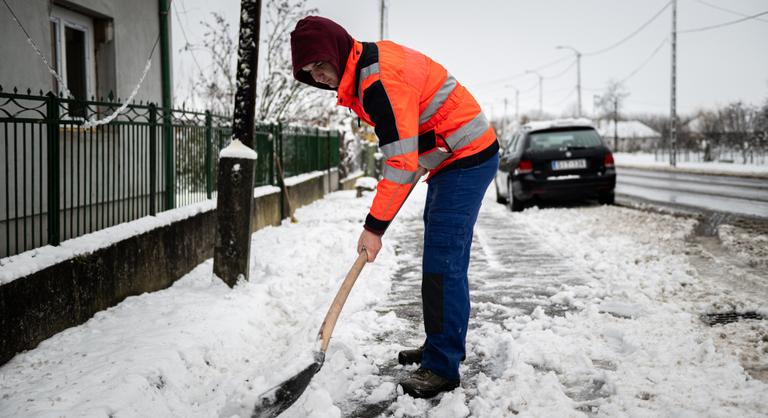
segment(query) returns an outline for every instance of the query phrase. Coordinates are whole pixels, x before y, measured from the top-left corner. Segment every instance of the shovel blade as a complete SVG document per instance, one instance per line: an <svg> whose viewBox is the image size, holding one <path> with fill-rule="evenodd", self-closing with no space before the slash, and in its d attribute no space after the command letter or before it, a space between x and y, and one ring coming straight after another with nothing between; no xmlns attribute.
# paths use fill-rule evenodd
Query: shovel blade
<svg viewBox="0 0 768 418"><path fill-rule="evenodd" d="M319 371L323 364L324 360L324 352L317 352L315 355L315 361L296 375L273 387L260 395L255 406L252 414L252 418L259 418L276 417L291 406L303 393L308 386L314 375Z"/></svg>

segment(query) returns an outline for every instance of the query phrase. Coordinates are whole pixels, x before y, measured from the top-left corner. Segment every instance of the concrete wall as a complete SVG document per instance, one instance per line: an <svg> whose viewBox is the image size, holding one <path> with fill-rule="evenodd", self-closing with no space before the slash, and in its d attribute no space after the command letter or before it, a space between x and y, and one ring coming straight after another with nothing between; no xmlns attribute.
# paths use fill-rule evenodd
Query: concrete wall
<svg viewBox="0 0 768 418"><path fill-rule="evenodd" d="M216 211L212 210L130 238L93 252L75 257L0 286L0 366L8 361L18 352L34 348L42 341L67 328L81 324L98 312L119 303L127 297L166 288L204 261L213 256L216 222ZM254 198L254 231L270 225L281 225L281 192L276 192ZM324 197L324 188L329 186L327 174L290 187L288 193L294 200L295 209ZM338 181L332 178L329 189L333 192L339 188Z"/></svg>
<svg viewBox="0 0 768 418"><path fill-rule="evenodd" d="M95 92L96 96L106 95L109 90L114 90L115 97L126 99L139 79L159 32L159 11L158 0L133 0L129 1L105 0L84 0L52 1L38 0L24 1L14 0L9 3L25 28L48 61L52 64L52 39L49 19L53 5L70 9L97 20L113 20L114 36L110 44L98 46L92 42L94 49L92 53L96 62L99 88ZM53 89L53 79L46 66L28 43L25 35L15 23L5 7L0 7L0 55L4 63L0 67L0 84L6 92L15 87L46 92ZM142 100L161 103L161 76L160 51L158 46L153 55L151 68L136 97L136 101Z"/></svg>

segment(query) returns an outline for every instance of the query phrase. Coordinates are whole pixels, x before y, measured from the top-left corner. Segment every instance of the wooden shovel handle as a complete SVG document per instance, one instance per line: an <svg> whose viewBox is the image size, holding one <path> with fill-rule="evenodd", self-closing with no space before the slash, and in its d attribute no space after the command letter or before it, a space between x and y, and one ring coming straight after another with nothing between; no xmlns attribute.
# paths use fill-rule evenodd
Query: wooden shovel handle
<svg viewBox="0 0 768 418"><path fill-rule="evenodd" d="M360 253L353 265L347 274L330 307L321 326L319 333L319 337L321 341L321 346L320 350L325 353L330 341L331 336L339 315L354 284L367 261L367 252L364 248Z"/></svg>
<svg viewBox="0 0 768 418"><path fill-rule="evenodd" d="M352 267L347 274L328 311L319 331L319 338L321 341L321 352L325 353L330 341L331 335L333 331L339 315L352 288L367 261L367 252L364 247ZM415 187L421 177L426 173L426 169L419 167L408 194L407 198Z"/></svg>

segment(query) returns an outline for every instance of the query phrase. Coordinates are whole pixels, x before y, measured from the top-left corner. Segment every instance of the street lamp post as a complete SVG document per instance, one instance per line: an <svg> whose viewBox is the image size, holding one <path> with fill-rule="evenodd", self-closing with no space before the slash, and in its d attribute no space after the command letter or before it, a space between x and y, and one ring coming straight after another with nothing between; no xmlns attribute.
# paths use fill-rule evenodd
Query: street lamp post
<svg viewBox="0 0 768 418"><path fill-rule="evenodd" d="M526 70L525 72L526 74L530 73L534 74L538 76L539 84L539 116L540 118L543 113L543 76L538 72L534 70Z"/></svg>
<svg viewBox="0 0 768 418"><path fill-rule="evenodd" d="M556 46L556 49L569 49L573 51L576 55L577 61L577 85L578 107L578 116L581 117L582 115L582 109L581 86L581 67L580 62L582 53L574 48L569 46L564 46Z"/></svg>

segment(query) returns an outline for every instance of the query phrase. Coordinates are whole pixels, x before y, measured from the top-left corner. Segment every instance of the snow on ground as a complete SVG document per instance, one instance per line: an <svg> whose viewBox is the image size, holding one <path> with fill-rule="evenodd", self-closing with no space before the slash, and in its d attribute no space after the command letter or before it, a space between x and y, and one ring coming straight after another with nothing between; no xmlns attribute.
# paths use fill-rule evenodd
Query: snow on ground
<svg viewBox="0 0 768 418"><path fill-rule="evenodd" d="M689 171L707 174L733 174L748 175L762 177L768 177L768 164L744 164L717 162L694 162L678 161L675 169L670 166L668 161L656 161L654 154L650 153L624 153L618 152L613 154L615 161L618 166L645 168L663 169L683 171Z"/></svg>
<svg viewBox="0 0 768 418"><path fill-rule="evenodd" d="M529 313L509 308L499 321L478 321L468 334L468 359L481 363L481 370L466 379L459 388L434 400L416 400L396 393L396 386L380 370L402 347L377 337L418 325L381 308L391 298L418 298L418 294L392 295L394 272L408 264L419 265L418 257L399 250L398 237L418 222L426 188L420 185L391 227L376 262L365 267L345 306L331 340L324 367L285 417L340 417L344 404L391 402L383 414L398 417L613 416L726 417L765 416L768 406L768 385L747 375L736 351L718 348L718 328L702 325L697 315L714 310L724 294L747 308L766 312L766 298L732 290L700 273L689 263L686 239L694 228L694 220L615 207L531 209L519 214L509 213L488 194L481 216L491 220L495 231L516 230L556 255L539 263L566 263L578 280L544 289L551 303L568 308L563 315L550 315L539 306ZM231 289L213 277L210 259L167 289L129 298L83 324L60 333L0 367L0 416L185 417L230 416L245 410L258 394L309 365L316 345L315 336L331 300L356 256L354 248L373 194L355 199L355 191L342 191L296 211L300 223L264 228L253 235L251 280ZM489 291L510 281L536 288L537 278L515 276L516 266L479 236L478 248L499 276L485 275ZM489 315L488 303L477 303L478 315ZM470 376L468 364L461 371Z"/></svg>

